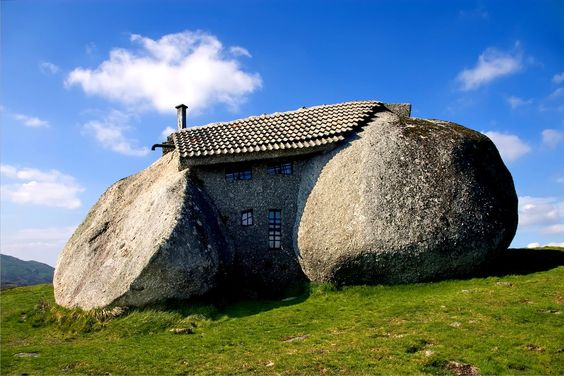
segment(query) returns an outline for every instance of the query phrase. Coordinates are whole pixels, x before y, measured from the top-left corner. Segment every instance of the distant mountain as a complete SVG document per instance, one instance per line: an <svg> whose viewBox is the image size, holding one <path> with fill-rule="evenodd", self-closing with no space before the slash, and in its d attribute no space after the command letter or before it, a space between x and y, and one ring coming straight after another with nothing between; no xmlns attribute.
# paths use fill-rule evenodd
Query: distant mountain
<svg viewBox="0 0 564 376"><path fill-rule="evenodd" d="M35 261L24 261L11 256L0 254L0 288L31 285L46 283L52 283L54 271L54 268L46 264Z"/></svg>

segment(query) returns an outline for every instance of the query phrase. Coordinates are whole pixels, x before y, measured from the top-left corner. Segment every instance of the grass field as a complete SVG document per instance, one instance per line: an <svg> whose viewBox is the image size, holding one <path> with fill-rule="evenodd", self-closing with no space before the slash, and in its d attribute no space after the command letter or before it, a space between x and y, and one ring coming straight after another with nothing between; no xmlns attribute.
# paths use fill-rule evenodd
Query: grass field
<svg viewBox="0 0 564 376"><path fill-rule="evenodd" d="M174 302L143 309L83 312L78 310L66 310L54 305L52 285L43 285L5 290L1 293L1 374L249 374L544 374L564 374L564 322L562 313L564 300L564 249L538 249L534 250L511 250L490 270L472 278L397 286L360 286L337 289L329 285L310 285L298 296L275 301L252 300L233 303L220 308L205 302Z"/></svg>

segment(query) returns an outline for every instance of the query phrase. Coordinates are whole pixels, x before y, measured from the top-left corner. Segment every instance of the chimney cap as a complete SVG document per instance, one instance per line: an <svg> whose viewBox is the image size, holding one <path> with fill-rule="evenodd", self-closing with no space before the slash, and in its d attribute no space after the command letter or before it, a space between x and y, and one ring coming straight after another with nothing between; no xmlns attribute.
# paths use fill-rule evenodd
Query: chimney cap
<svg viewBox="0 0 564 376"><path fill-rule="evenodd" d="M187 108L189 107L184 104L180 104L174 107L177 109L182 108Z"/></svg>

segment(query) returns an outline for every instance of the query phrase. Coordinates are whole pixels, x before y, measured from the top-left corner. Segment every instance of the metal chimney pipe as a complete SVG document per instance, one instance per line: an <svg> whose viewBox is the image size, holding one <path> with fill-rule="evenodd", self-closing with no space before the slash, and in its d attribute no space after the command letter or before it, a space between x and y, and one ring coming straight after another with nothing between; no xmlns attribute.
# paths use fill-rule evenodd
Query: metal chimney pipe
<svg viewBox="0 0 564 376"><path fill-rule="evenodd" d="M186 111L188 107L183 104L179 104L181 105L176 106L177 112L177 124L178 130L181 130L186 128L187 127L186 118Z"/></svg>

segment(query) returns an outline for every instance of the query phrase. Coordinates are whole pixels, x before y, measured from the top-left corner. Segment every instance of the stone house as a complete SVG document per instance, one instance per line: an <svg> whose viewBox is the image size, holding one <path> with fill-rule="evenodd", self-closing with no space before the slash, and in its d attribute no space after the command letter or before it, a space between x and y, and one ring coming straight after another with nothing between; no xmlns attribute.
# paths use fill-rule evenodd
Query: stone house
<svg viewBox="0 0 564 376"><path fill-rule="evenodd" d="M56 302L64 306L90 308L115 305L140 306L169 298L184 299L215 292L272 295L304 280L342 284L409 283L469 274L508 248L517 228L517 198L513 181L494 144L485 135L449 121L411 118L409 104L387 104L375 101L356 101L306 108L187 128L186 105L178 106L178 129L163 143L152 146L163 148L163 156L140 172L116 182L106 190L67 243L58 260L54 281Z"/></svg>
<svg viewBox="0 0 564 376"><path fill-rule="evenodd" d="M304 277L296 256L297 252L294 231L297 217L299 188L307 161L316 155L333 149L371 121L376 113L389 110L403 116L410 116L411 104L385 104L374 101L357 101L344 103L303 108L293 111L256 116L225 122L187 128L186 105L177 106L177 131L168 137L167 143L155 145L163 147L163 154L176 150L179 154L182 168L190 169L192 176L199 181L217 208L233 242L234 250L233 275L239 275L238 284L257 290L275 291L286 286L289 280L301 281Z"/></svg>

